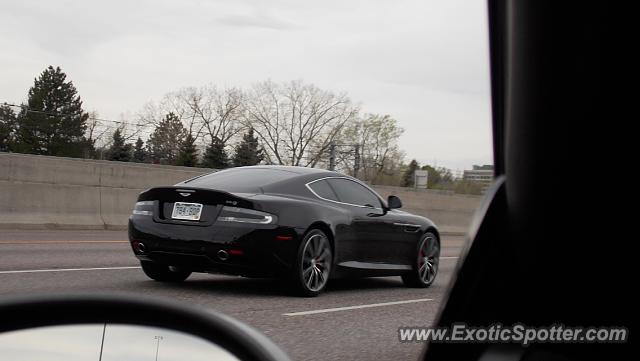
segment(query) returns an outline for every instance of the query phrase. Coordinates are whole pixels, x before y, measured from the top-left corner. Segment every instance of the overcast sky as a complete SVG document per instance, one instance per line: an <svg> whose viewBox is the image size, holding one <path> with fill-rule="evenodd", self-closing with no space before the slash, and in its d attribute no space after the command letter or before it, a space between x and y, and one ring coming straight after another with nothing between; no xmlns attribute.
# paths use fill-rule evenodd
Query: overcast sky
<svg viewBox="0 0 640 361"><path fill-rule="evenodd" d="M399 144L411 160L458 169L470 168L472 164L492 164L487 20L485 0L391 0L387 1L345 0L302 1L298 0L261 0L37 1L3 1L0 17L0 70L0 102L23 102L35 77L48 65L61 66L76 86L84 101L85 110L98 112L101 118L120 119L123 114L133 122L135 114L150 100L158 100L166 93L187 86L216 85L246 87L257 81L271 79L278 82L300 79L335 92L345 91L365 112L387 114L396 118L405 131Z"/></svg>

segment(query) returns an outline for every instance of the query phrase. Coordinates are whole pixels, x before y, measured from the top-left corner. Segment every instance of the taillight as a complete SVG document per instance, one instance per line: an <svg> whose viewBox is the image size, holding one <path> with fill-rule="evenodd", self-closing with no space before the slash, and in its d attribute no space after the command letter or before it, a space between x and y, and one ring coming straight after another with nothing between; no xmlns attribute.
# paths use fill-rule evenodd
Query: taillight
<svg viewBox="0 0 640 361"><path fill-rule="evenodd" d="M224 206L220 214L217 219L217 221L224 222L252 223L257 224L275 224L277 221L277 217L274 215L268 213L244 208L232 207Z"/></svg>
<svg viewBox="0 0 640 361"><path fill-rule="evenodd" d="M132 213L135 215L140 215L151 216L153 215L154 201L141 201L136 203Z"/></svg>

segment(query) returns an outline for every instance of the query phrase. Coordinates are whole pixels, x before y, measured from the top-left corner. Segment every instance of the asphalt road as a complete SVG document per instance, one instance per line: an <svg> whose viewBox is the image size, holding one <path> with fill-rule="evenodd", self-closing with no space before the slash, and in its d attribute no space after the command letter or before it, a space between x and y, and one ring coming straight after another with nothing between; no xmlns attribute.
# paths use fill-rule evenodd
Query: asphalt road
<svg viewBox="0 0 640 361"><path fill-rule="evenodd" d="M427 326L433 322L454 269L463 241L463 237L443 237L440 272L433 286L427 289L412 289L404 287L399 277L331 281L325 293L316 298L290 297L280 283L266 279L247 279L231 276L194 274L183 284L162 284L148 279L139 268L126 240L126 231L84 231L14 230L0 229L0 296L69 292L89 292L111 294L133 294L170 299L219 311L243 321L263 332L286 351L295 360L417 360L424 345L417 343L399 343L397 333L398 326ZM348 307L401 301L416 301L353 309ZM327 312L327 308L346 308Z"/></svg>

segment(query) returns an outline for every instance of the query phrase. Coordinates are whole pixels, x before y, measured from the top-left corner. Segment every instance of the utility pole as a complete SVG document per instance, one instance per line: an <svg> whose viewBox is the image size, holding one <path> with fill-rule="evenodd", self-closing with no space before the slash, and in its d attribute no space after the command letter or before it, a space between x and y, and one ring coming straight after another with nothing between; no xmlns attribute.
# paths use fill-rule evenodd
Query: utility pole
<svg viewBox="0 0 640 361"><path fill-rule="evenodd" d="M332 141L330 142L329 155L329 170L333 171L335 170L336 154L336 145L334 141Z"/></svg>
<svg viewBox="0 0 640 361"><path fill-rule="evenodd" d="M354 157L354 177L357 178L359 169L360 167L360 146L361 145L357 144L353 147L355 148L354 151L355 152Z"/></svg>
<svg viewBox="0 0 640 361"><path fill-rule="evenodd" d="M158 355L159 345L160 341L164 338L161 336L157 336L153 337L157 340L157 346L156 350L155 361L159 360L158 359Z"/></svg>

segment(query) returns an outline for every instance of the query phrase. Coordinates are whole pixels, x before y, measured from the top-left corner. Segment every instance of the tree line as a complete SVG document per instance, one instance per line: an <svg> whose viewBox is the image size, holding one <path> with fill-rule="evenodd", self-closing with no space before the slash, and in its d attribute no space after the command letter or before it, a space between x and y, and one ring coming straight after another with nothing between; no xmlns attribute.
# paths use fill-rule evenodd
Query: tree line
<svg viewBox="0 0 640 361"><path fill-rule="evenodd" d="M456 193L478 195L482 194L483 190L482 184L474 181L457 178L453 175L450 169L443 167L436 167L429 165L424 165L422 166L413 158L406 167L402 175L402 180L400 185L404 187L414 187L415 178L413 173L417 170L423 170L428 172L427 183L427 188L432 189L448 191Z"/></svg>
<svg viewBox="0 0 640 361"><path fill-rule="evenodd" d="M165 95L159 102L148 102L138 114L138 123L158 128L163 125L169 114L178 119L192 137L187 143L198 142L203 152L202 158L212 157L220 161L231 158L228 152L236 154L240 151L243 157L266 164L286 165L329 168L331 145L339 145L334 159L338 170L375 183L387 182L393 179L398 182L404 156L397 142L404 131L390 115L362 113L358 105L354 104L345 93L334 93L300 81L277 83L269 80L256 83L248 89L230 88L220 88L213 85L183 88ZM354 167L358 158L358 175ZM163 154L172 154L166 150Z"/></svg>
<svg viewBox="0 0 640 361"><path fill-rule="evenodd" d="M135 116L135 122L100 119L97 114L85 111L78 91L60 67L49 66L37 77L29 90L26 103L18 105L0 104L0 151L59 156L92 158L118 161L206 167L219 169L235 166L270 164L328 168L330 161L337 170L375 184L400 185L409 186L407 174L415 169L412 164L404 164L404 154L397 141L404 131L390 115L365 113L344 93L335 93L301 81L278 83L269 80L256 83L247 89L233 87L221 88L214 85L184 88L168 93L159 101L146 103ZM433 180L445 171L433 169Z"/></svg>
<svg viewBox="0 0 640 361"><path fill-rule="evenodd" d="M29 90L27 102L18 106L0 105L0 150L36 154L218 168L255 164L272 164L317 167L327 167L329 162L329 146L339 144L335 161L338 169L372 182L384 182L397 177L404 155L397 144L403 130L394 119L388 115L361 113L359 106L353 103L346 93L335 93L301 81L278 83L269 80L256 83L248 89L231 88L219 88L214 85L184 88L167 94L159 101L146 103L136 115L135 123L100 120L95 113L90 114L83 109L83 103L73 83L59 67L50 66L37 77ZM355 174L354 160L359 157L359 174Z"/></svg>

